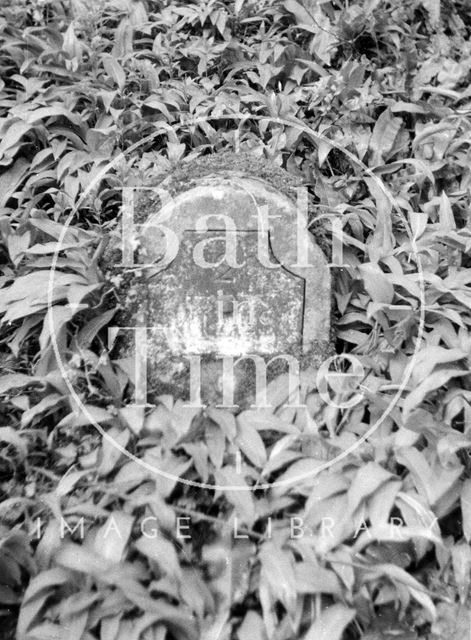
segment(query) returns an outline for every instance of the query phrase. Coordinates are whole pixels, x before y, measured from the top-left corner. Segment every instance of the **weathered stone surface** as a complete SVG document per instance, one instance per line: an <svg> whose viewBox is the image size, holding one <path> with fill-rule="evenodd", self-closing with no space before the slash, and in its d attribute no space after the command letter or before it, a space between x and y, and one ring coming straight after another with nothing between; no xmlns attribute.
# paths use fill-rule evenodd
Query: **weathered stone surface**
<svg viewBox="0 0 471 640"><path fill-rule="evenodd" d="M296 200L290 177L279 169L272 169L278 184L282 184L283 192L268 182L269 171L265 168L264 179L247 173L251 167L243 168L237 155L232 165L225 154L222 169L218 169L216 155L206 174L196 167L195 176L187 186L180 183L176 189L173 175L160 184L157 191L136 189L127 201L127 216L140 224L134 239L126 238L135 245L134 266L123 270L129 274L119 294L123 303L118 325L155 327L149 333L147 358L149 391L159 393L168 391L184 396L188 386L188 370L191 357L200 357L203 364L201 382L203 402L219 402L222 394L222 357L262 356L265 361L284 354L292 354L303 366L322 363L329 351L331 294L329 269L324 255L306 228L306 213ZM239 364L235 395L239 402L252 393L246 387L253 378L254 362L247 361ZM285 370L281 357L269 373L269 377ZM159 263L173 245L175 257L167 264ZM123 354L130 351L131 342L128 338L121 342Z"/></svg>
<svg viewBox="0 0 471 640"><path fill-rule="evenodd" d="M194 231L183 231L179 253L172 263L148 286L147 317L156 318L167 331L162 347L175 355L184 356L189 353L202 354L241 356L249 353L271 355L295 350L302 341L302 327L304 284L302 280L285 270L261 269L257 256L257 231L236 231L237 239L236 256L238 264L245 265L239 268L229 267L225 261L211 269L202 268L194 261L194 251L202 239L200 234ZM211 239L212 261L217 262L224 252L224 238L216 231L210 231L205 234L205 239Z"/></svg>

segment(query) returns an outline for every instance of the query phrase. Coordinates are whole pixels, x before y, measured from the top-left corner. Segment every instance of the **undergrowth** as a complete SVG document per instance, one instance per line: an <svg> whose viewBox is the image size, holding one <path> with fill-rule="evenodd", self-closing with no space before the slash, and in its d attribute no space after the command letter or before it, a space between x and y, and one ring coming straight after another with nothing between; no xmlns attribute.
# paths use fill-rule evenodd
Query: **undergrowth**
<svg viewBox="0 0 471 640"><path fill-rule="evenodd" d="M469 5L466 1L292 0L101 0L0 2L0 357L0 605L5 639L15 625L18 640L152 640L163 639L314 640L469 637L471 505L470 252L471 55ZM366 371L361 402L350 408L333 409L312 388L305 399L309 410L245 411L237 415L213 408L192 411L170 396L148 410L133 406L129 363L106 352L106 332L116 308L99 266L104 242L119 222L122 187L138 176L144 180L185 171L203 156L232 150L283 168L308 189L312 214L342 215L344 265L335 272L336 351L357 356ZM273 489L247 492L197 488L190 483L257 485L269 481L287 481ZM288 480L353 446L353 451L325 471L291 484ZM148 472L136 458L191 482L186 484ZM88 411L79 411L56 358L59 352L75 393ZM191 538L177 537L179 527L191 522ZM242 451L242 474L235 473L235 454ZM380 178L394 197L391 203L374 178ZM112 440L134 455L134 461L117 451ZM227 535L227 522L246 538ZM382 415L381 425L366 438L362 438ZM90 424L92 415L107 438ZM55 323L55 352L49 323Z"/></svg>

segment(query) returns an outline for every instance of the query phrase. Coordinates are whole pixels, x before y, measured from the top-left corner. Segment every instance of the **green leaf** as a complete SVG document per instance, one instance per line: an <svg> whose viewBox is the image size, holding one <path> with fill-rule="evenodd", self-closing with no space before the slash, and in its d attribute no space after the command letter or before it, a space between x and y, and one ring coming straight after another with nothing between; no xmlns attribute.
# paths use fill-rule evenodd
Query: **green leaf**
<svg viewBox="0 0 471 640"><path fill-rule="evenodd" d="M15 447L20 455L21 458L26 458L28 451L26 443L16 431L11 427L0 427L0 442L9 444Z"/></svg>
<svg viewBox="0 0 471 640"><path fill-rule="evenodd" d="M26 252L29 255L47 255L57 253L55 252L66 250L77 246L76 242L69 243L49 242L47 243L39 243L32 246L27 249Z"/></svg>
<svg viewBox="0 0 471 640"><path fill-rule="evenodd" d="M130 430L116 427L111 427L107 432L108 438L103 438L102 443L97 471L100 476L106 476L114 470L118 462L123 455L121 451L114 443L125 449L131 437Z"/></svg>
<svg viewBox="0 0 471 640"><path fill-rule="evenodd" d="M227 466L215 472L216 483L221 486L224 493L230 503L235 507L236 513L240 521L245 524L251 525L255 519L255 506L252 492L248 486L242 474L237 473L233 467ZM223 487L234 487L234 489L226 489Z"/></svg>
<svg viewBox="0 0 471 640"><path fill-rule="evenodd" d="M271 410L258 409L260 410L247 410L240 413L237 419L239 423L248 423L254 427L259 431L267 430L272 431L277 431L283 433L292 433L297 434L298 430L295 426L273 414Z"/></svg>
<svg viewBox="0 0 471 640"><path fill-rule="evenodd" d="M341 604L333 604L322 611L320 616L310 628L304 637L304 640L341 640L345 629L350 622L355 618L356 611Z"/></svg>
<svg viewBox="0 0 471 640"><path fill-rule="evenodd" d="M234 7L234 12L237 16L240 13L246 0L235 0Z"/></svg>
<svg viewBox="0 0 471 640"><path fill-rule="evenodd" d="M73 125L80 126L82 123L80 117L76 114L59 104L48 106L35 109L27 114L27 121L32 124L36 123L41 120L52 117L64 117L70 121Z"/></svg>
<svg viewBox="0 0 471 640"><path fill-rule="evenodd" d="M439 213L439 217L440 227L442 231L448 231L456 229L456 224L450 201L444 190L440 196Z"/></svg>
<svg viewBox="0 0 471 640"><path fill-rule="evenodd" d="M150 537L149 535L140 537L134 544L135 548L152 561L156 563L163 572L172 578L176 578L181 577L181 570L177 554L175 548L171 542L159 535L155 537Z"/></svg>
<svg viewBox="0 0 471 640"><path fill-rule="evenodd" d="M220 427L209 420L205 427L205 440L209 457L211 461L215 466L217 468L221 468L223 464L225 449L225 436Z"/></svg>
<svg viewBox="0 0 471 640"><path fill-rule="evenodd" d="M76 230L70 227L67 228L63 225L48 219L40 219L31 219L30 224L44 233L58 240L62 237L62 242L77 242L78 238Z"/></svg>
<svg viewBox="0 0 471 640"><path fill-rule="evenodd" d="M304 486L315 485L317 476L325 465L325 461L312 457L304 458L293 463L276 481L280 485L273 488L274 495L281 495L288 492L299 489Z"/></svg>
<svg viewBox="0 0 471 640"><path fill-rule="evenodd" d="M378 463L370 462L363 467L359 469L351 484L348 495L349 506L353 514L363 500L375 493L376 490L392 478L391 473L382 468Z"/></svg>
<svg viewBox="0 0 471 640"><path fill-rule="evenodd" d="M59 549L55 556L55 561L64 568L98 577L99 577L112 566L113 563L103 557L103 556L84 546L69 542Z"/></svg>
<svg viewBox="0 0 471 640"><path fill-rule="evenodd" d="M368 507L369 519L373 527L377 525L381 525L389 521L390 514L394 506L397 494L401 486L401 481L389 481L379 487L370 498Z"/></svg>
<svg viewBox="0 0 471 640"><path fill-rule="evenodd" d="M64 306L59 305L55 305L49 308L44 319L42 330L39 338L40 348L43 353L50 343L51 337L53 334L57 340L60 333L79 310Z"/></svg>
<svg viewBox="0 0 471 640"><path fill-rule="evenodd" d="M295 564L295 572L297 588L297 592L302 594L317 593L331 594L341 596L342 592L341 586L338 578L334 572L314 563L311 561L303 561Z"/></svg>
<svg viewBox="0 0 471 640"><path fill-rule="evenodd" d="M413 447L403 447L396 452L396 461L408 468L410 472L418 491L427 501L431 507L435 504L457 483L462 472L462 465L446 469L437 460L433 466L429 465L423 452L419 451Z"/></svg>
<svg viewBox="0 0 471 640"><path fill-rule="evenodd" d="M448 131L456 130L456 124L450 122L442 121L437 124L433 123L427 124L416 133L413 140L412 147L414 151L427 140L435 135L443 132Z"/></svg>
<svg viewBox="0 0 471 640"><path fill-rule="evenodd" d="M368 581L375 578L383 576L394 583L406 586L411 596L419 602L430 613L432 620L436 618L436 610L432 600L428 594L427 590L413 577L406 571L397 565L389 564L379 564L369 568L363 580Z"/></svg>
<svg viewBox="0 0 471 640"><path fill-rule="evenodd" d="M23 121L18 121L11 124L3 135L2 139L0 143L0 158L10 149L16 145L22 138L25 134L32 130L33 127L30 124Z"/></svg>
<svg viewBox="0 0 471 640"><path fill-rule="evenodd" d="M119 415L122 420L127 427L131 430L134 435L139 435L143 428L144 424L145 410L145 406L135 405L129 405L119 409Z"/></svg>
<svg viewBox="0 0 471 640"><path fill-rule="evenodd" d="M57 496L62 497L70 493L81 479L89 474L89 470L77 470L75 471L70 471L66 472L57 485L54 491Z"/></svg>
<svg viewBox="0 0 471 640"><path fill-rule="evenodd" d="M77 62L81 57L82 47L75 33L74 26L73 22L71 22L63 36L63 42L62 49L67 55L69 60L77 59ZM76 69L76 66L71 68Z"/></svg>
<svg viewBox="0 0 471 640"><path fill-rule="evenodd" d="M20 263L24 255L27 254L30 240L31 236L30 232L27 232L21 235L17 234L10 234L7 239L8 251L11 259L14 264L17 265Z"/></svg>
<svg viewBox="0 0 471 640"><path fill-rule="evenodd" d="M436 369L407 395L403 403L403 418L405 422L412 410L418 407L425 399L429 393L438 389L446 384L452 379L466 375L467 371L463 369L454 369L445 367Z"/></svg>
<svg viewBox="0 0 471 640"><path fill-rule="evenodd" d="M239 416L237 421L238 425L238 432L235 443L253 464L257 467L263 467L267 459L267 455L264 443L256 428L253 425L250 420L250 416L245 412Z"/></svg>
<svg viewBox="0 0 471 640"><path fill-rule="evenodd" d="M259 614L252 610L248 610L242 623L237 632L238 640L268 640L263 620Z"/></svg>
<svg viewBox="0 0 471 640"><path fill-rule="evenodd" d="M121 511L113 511L104 525L97 532L94 542L94 548L96 552L104 557L105 559L115 563L120 563L123 559L125 550L130 537L134 521L134 517Z"/></svg>
<svg viewBox="0 0 471 640"><path fill-rule="evenodd" d="M86 426L95 422L100 423L109 422L115 418L105 409L88 404L84 404L79 407L77 411L71 413L66 416L58 423L57 427L73 427Z"/></svg>
<svg viewBox="0 0 471 640"><path fill-rule="evenodd" d="M76 339L77 341L77 345L82 348L88 348L100 330L108 324L116 313L117 309L115 307L114 309L110 309L89 321L79 332Z"/></svg>
<svg viewBox="0 0 471 640"><path fill-rule="evenodd" d="M76 274L57 272L53 274L48 270L40 269L23 276L16 278L12 285L1 290L2 296L0 300L0 313L6 312L2 320L3 323L31 314L46 308L49 302L49 289L52 284L51 303L55 302L66 297L69 286L75 284L88 284L85 280ZM12 311L15 302L20 302L25 308L24 312Z"/></svg>
<svg viewBox="0 0 471 640"><path fill-rule="evenodd" d="M126 76L124 70L115 57L110 56L103 59L103 63L105 70L108 74L116 83L120 90L124 88L126 80Z"/></svg>
<svg viewBox="0 0 471 640"><path fill-rule="evenodd" d="M123 18L117 28L114 35L114 45L112 51L112 56L116 58L122 58L129 54L132 54L133 50L134 29L129 19L127 18Z"/></svg>
<svg viewBox="0 0 471 640"><path fill-rule="evenodd" d="M38 576L34 577L31 581L25 592L19 614L17 629L17 638L20 640L26 639L27 633L32 626L50 593L56 587L66 584L70 579L70 574L61 568L55 568L50 570L41 572Z"/></svg>
<svg viewBox="0 0 471 640"><path fill-rule="evenodd" d="M233 414L227 411L220 410L210 406L207 410L207 415L216 423L217 423L229 441L232 442L236 435L237 431L237 427L236 420Z"/></svg>
<svg viewBox="0 0 471 640"><path fill-rule="evenodd" d="M402 125L402 119L392 115L390 109L385 109L378 118L375 124L370 141L370 149L372 153L371 165L380 165L385 157L386 159L393 148L394 143Z"/></svg>
<svg viewBox="0 0 471 640"><path fill-rule="evenodd" d="M471 548L466 542L462 541L463 542L453 545L451 550L453 569L461 603L466 602L469 591L471 579Z"/></svg>
<svg viewBox="0 0 471 640"><path fill-rule="evenodd" d="M294 612L296 605L297 592L296 577L294 569L294 561L291 553L281 548L271 541L263 543L259 555L261 566L261 574L260 578L262 583L266 583L271 594L271 598L273 602L280 601L284 605L288 612Z"/></svg>
<svg viewBox="0 0 471 640"><path fill-rule="evenodd" d="M463 523L463 533L465 538L468 543L471 541L471 479L464 480L461 490L461 495L460 499L462 519Z"/></svg>
<svg viewBox="0 0 471 640"><path fill-rule="evenodd" d="M313 19L310 13L305 9L301 3L296 0L284 0L283 5L286 10L294 15L298 24L313 25Z"/></svg>
<svg viewBox="0 0 471 640"><path fill-rule="evenodd" d="M360 272L365 288L373 301L378 303L391 304L394 297L394 288L391 279L381 269L378 264L370 263L365 263L359 267Z"/></svg>
<svg viewBox="0 0 471 640"><path fill-rule="evenodd" d="M10 391L22 388L33 384L37 384L42 382L42 378L38 377L30 376L24 374L18 373L12 373L0 377L0 395L8 393Z"/></svg>
<svg viewBox="0 0 471 640"><path fill-rule="evenodd" d="M420 350L413 360L412 380L415 384L419 384L427 378L432 372L436 365L453 362L465 359L468 355L464 350L456 348L449 349L439 346L431 345Z"/></svg>
<svg viewBox="0 0 471 640"><path fill-rule="evenodd" d="M377 262L382 258L387 256L391 253L395 243L395 239L392 230L392 204L388 195L385 191L383 186L375 180L371 178L365 178L365 182L376 203L376 222L373 237L368 244L368 254L371 262Z"/></svg>
<svg viewBox="0 0 471 640"><path fill-rule="evenodd" d="M5 206L8 200L13 194L19 186L28 172L29 162L23 158L18 158L13 166L2 174L0 177L0 207Z"/></svg>
<svg viewBox="0 0 471 640"><path fill-rule="evenodd" d="M63 626L49 622L44 622L36 626L30 632L25 640L63 640ZM91 640L88 637L87 640Z"/></svg>

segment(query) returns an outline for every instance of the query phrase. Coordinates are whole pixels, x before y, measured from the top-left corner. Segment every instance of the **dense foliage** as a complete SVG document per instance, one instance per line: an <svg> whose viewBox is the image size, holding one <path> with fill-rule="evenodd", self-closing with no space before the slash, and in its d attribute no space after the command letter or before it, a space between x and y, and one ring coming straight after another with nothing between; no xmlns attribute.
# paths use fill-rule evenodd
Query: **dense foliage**
<svg viewBox="0 0 471 640"><path fill-rule="evenodd" d="M351 0L70 0L2 0L0 24L0 357L0 603L5 639L16 624L18 640L159 640L163 639L314 640L469 637L471 505L470 265L471 20L468 0ZM354 353L366 369L361 403L339 410L323 403L314 389L307 397L309 415L291 410L241 412L237 417L223 410L190 411L170 396L148 412L133 406L129 363L106 355L104 340L116 306L99 266L105 237L118 225L121 187L134 177L162 173L202 155L231 149L266 157L308 186L313 214L343 215L344 267L335 269L337 351ZM299 482L248 492L210 490L157 477L116 450L113 440L137 457L194 482L255 485L292 478L358 443L353 452L328 469ZM100 434L77 408L57 362L53 337L78 395L103 430ZM177 539L176 518L190 516L192 539ZM293 537L293 518L301 518L308 535ZM144 536L140 524L150 516L156 537ZM241 449L243 474L235 474L234 454ZM237 518L241 539L223 527ZM333 518L332 535L324 535L324 518ZM389 188L392 199L378 185L378 177Z"/></svg>

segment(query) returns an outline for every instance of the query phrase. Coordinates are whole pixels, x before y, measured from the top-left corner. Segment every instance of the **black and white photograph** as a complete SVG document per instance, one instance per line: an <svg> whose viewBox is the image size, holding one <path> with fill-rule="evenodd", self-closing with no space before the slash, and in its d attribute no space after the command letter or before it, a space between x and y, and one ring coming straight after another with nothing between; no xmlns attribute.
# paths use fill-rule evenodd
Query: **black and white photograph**
<svg viewBox="0 0 471 640"><path fill-rule="evenodd" d="M471 640L471 0L0 0L0 640Z"/></svg>

